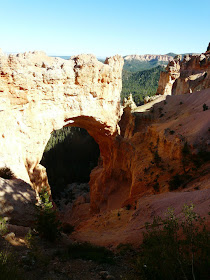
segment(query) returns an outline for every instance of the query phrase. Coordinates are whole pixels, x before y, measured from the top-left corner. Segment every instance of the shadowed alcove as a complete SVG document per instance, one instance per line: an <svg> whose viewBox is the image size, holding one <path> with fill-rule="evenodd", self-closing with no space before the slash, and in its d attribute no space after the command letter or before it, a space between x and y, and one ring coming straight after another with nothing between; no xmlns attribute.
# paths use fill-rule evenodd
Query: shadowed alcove
<svg viewBox="0 0 210 280"><path fill-rule="evenodd" d="M70 184L75 183L79 184L84 183L88 183L90 179L90 174L93 168L98 165L98 160L100 153L98 144L95 141L84 128L76 127L69 127L63 127L62 129L53 131L49 140L46 146L41 162L42 165L46 167L47 174L49 182L51 188L52 196L55 200L60 198L61 194L66 188Z"/></svg>

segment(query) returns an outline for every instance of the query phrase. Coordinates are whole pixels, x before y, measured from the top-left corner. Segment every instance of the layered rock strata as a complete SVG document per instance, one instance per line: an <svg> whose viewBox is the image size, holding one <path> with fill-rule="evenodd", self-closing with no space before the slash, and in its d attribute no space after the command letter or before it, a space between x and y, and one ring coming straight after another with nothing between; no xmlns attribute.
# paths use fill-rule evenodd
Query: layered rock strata
<svg viewBox="0 0 210 280"><path fill-rule="evenodd" d="M98 61L94 55L82 55L71 57L69 61L58 58L48 57L44 52L32 52L8 56L0 52L0 167L6 166L10 168L16 176L33 185L34 189L38 190L43 185L47 186L48 184L45 168L39 164L43 154L44 149L52 131L70 125L85 128L92 135L99 145L102 159L106 162L107 154L109 154L109 146L110 140L117 132L117 126L120 116L120 93L122 85L121 76L123 64L123 59L119 56L107 58L104 64Z"/></svg>
<svg viewBox="0 0 210 280"><path fill-rule="evenodd" d="M177 59L172 59L168 64L165 71L163 72L161 72L157 90L156 95L170 95L172 90L172 87L176 79L179 78L180 74L180 57L175 58Z"/></svg>
<svg viewBox="0 0 210 280"><path fill-rule="evenodd" d="M124 57L125 60L130 61L134 60L141 61L152 61L156 60L154 61L168 62L173 59L173 57L168 55L158 55L146 54L144 55L129 55Z"/></svg>
<svg viewBox="0 0 210 280"><path fill-rule="evenodd" d="M44 53L36 52L7 56L0 53L0 167L5 165L11 168L17 177L31 183L36 190L43 186L48 184L45 169L39 164L46 144L52 131L67 126L78 126L86 129L99 145L101 156L99 164L91 173L90 185L91 209L94 212L117 208L126 205L133 205L140 196L169 191L170 182L177 174L181 174L185 180L184 184L193 184L191 180L201 180L196 183L204 188L209 186L209 177L202 183L203 174L209 174L207 164L203 165L198 177L198 168L190 160L189 155L195 154L200 150L209 152L209 128L210 110L203 110L203 104L210 108L208 73L209 53L205 54L204 61L199 59L203 56L189 57L189 63L180 61L179 57L169 63L167 74L171 84L166 91L171 92L172 81L178 81L184 72L191 77L198 67L202 82L195 86L196 92L177 96L167 96L166 100L156 104L150 108L138 110L129 99L121 118L120 93L122 84L121 79L123 60L120 56L115 56L106 60L104 65L91 55L82 55L73 57L68 61L58 58L47 57ZM188 155L183 158L183 148L187 142ZM202 72L207 70L207 75Z"/></svg>
<svg viewBox="0 0 210 280"><path fill-rule="evenodd" d="M106 163L97 167L92 171L90 183L91 189L91 207L94 212L119 208L127 205L134 207L136 202L140 197L159 193L168 192L171 186L175 189L191 187L206 188L210 187L210 162L203 162L202 155L205 157L210 151L209 133L210 125L210 110L203 110L203 104L206 104L210 109L210 88L196 93L174 96L167 96L166 100L155 104L150 110L140 111L136 110L132 111L130 107L126 107L119 123L121 132L114 140L111 147L111 155ZM197 155L200 150L201 154Z"/></svg>
<svg viewBox="0 0 210 280"><path fill-rule="evenodd" d="M185 55L182 61L180 56L176 56L173 60L169 62L168 66L166 67L166 71L161 73L157 91L157 95L161 94L166 95L171 94L176 95L194 92L195 91L199 91L210 87L210 53L207 47L207 52L199 55Z"/></svg>

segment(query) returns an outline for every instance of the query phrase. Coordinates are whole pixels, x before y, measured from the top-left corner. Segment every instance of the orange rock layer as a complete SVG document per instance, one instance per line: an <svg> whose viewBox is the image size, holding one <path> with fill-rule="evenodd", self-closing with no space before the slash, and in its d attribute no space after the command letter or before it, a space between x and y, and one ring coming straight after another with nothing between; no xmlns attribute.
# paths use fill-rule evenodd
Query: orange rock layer
<svg viewBox="0 0 210 280"><path fill-rule="evenodd" d="M210 152L210 122L210 110L203 110L203 104L206 104L210 109L210 88L206 90L189 94L174 96L167 96L166 100L155 104L149 111L141 112L131 112L129 107L125 108L123 115L119 123L121 131L121 135L117 135L109 144L109 153L103 165L97 167L92 171L90 183L91 187L91 207L94 212L100 211L108 209L113 209L130 204L135 204L135 200L144 195L166 192L169 191L170 182L177 174L183 176L185 182L181 185L187 187L192 186L206 188L210 186L210 178L203 180L202 174L209 173L209 162L202 165L200 170L193 162L199 160L196 155L200 150ZM188 149L186 156L184 148Z"/></svg>

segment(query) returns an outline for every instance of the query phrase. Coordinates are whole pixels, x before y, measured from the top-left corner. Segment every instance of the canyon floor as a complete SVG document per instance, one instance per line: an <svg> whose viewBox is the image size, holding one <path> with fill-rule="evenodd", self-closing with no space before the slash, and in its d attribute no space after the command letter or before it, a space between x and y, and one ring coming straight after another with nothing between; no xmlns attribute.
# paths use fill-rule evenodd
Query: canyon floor
<svg viewBox="0 0 210 280"><path fill-rule="evenodd" d="M135 276L134 259L136 252L130 245L118 249L110 256L104 256L104 252L97 255L97 247L93 247L93 251L97 258L92 260L92 253L86 253L87 257L83 255L80 257L71 257L68 252L75 244L72 238L63 233L56 242L51 243L42 239L38 236L33 236L29 241L27 234L30 228L9 225L9 231L15 232L15 236L7 237L6 238L0 237L0 245L2 252L7 252L7 274L0 275L0 279L17 280L23 280L27 279L34 280L40 279L47 280L99 280L103 279L116 280L126 280L137 279ZM107 249L101 247L102 251Z"/></svg>

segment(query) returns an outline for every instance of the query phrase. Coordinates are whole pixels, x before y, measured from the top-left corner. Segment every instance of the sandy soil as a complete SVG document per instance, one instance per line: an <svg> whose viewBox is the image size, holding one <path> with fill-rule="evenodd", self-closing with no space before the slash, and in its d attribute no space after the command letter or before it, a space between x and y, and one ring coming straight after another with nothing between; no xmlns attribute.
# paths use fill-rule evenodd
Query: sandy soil
<svg viewBox="0 0 210 280"><path fill-rule="evenodd" d="M206 216L208 225L210 224L210 219L208 213L210 210L210 189L197 190L191 191L188 189L184 191L171 192L155 195L151 195L140 198L134 206L129 210L125 208L118 209L95 215L89 219L80 223L76 230L72 235L72 238L79 241L88 241L98 245L101 245L109 247L115 247L121 243L128 243L139 244L142 240L146 222L152 222L154 216L163 216L169 207L174 208L176 215L181 217L182 213L181 212L184 204L188 204L193 203L195 206L195 211L203 217Z"/></svg>

